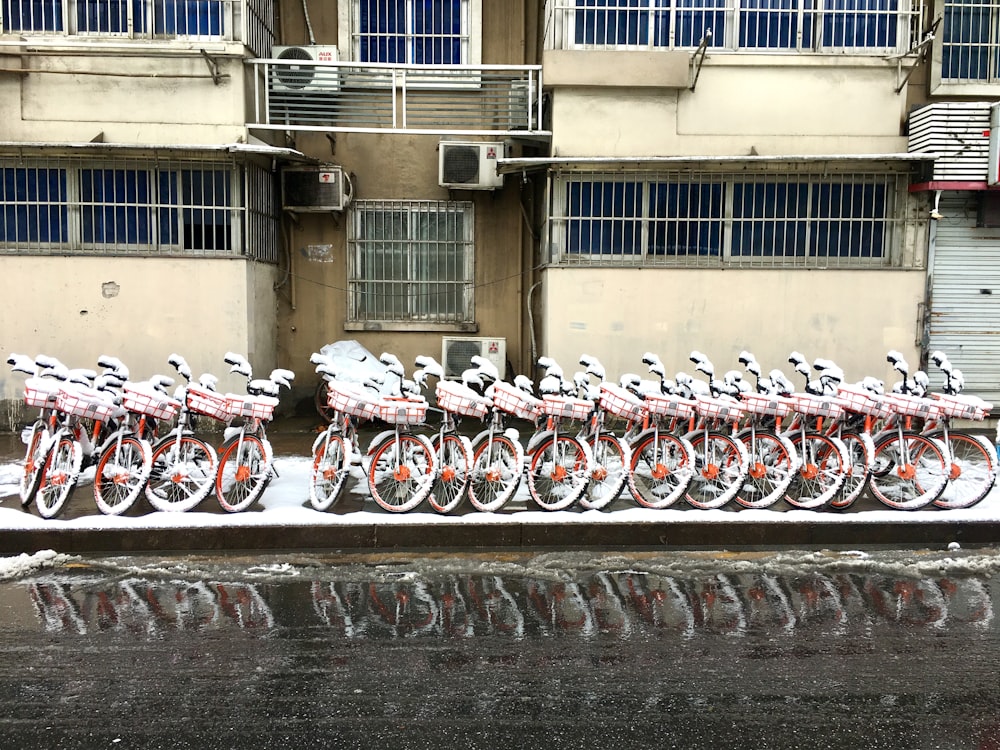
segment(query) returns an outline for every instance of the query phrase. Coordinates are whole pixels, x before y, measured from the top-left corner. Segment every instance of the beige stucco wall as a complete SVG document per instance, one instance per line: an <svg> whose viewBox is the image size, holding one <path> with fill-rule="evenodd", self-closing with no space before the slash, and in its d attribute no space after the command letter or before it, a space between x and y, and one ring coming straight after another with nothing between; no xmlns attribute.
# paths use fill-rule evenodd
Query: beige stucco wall
<svg viewBox="0 0 1000 750"><path fill-rule="evenodd" d="M276 269L242 260L9 256L0 256L0 278L4 279L4 315L0 323L0 352L34 355L42 353L56 357L70 367L97 368L97 358L102 354L117 356L130 368L133 379L144 379L156 373L176 375L166 360L174 351L185 357L196 375L207 371L220 375L220 391L244 388L246 380L228 375L222 356L229 350L248 355L260 375L276 361L274 341L275 304L272 289L276 279ZM24 377L5 367L0 370L0 400L19 400Z"/></svg>
<svg viewBox="0 0 1000 750"><path fill-rule="evenodd" d="M742 370L737 357L743 348L753 352L766 371L776 367L793 377L788 355L797 349L811 361L821 356L836 361L852 381L870 374L895 383L884 357L889 349L901 350L913 363L919 360L914 346L919 303L923 300L924 274L920 272L618 269L581 269L553 268L545 271L541 288L546 315L540 323L541 341L539 353L555 357L570 374L583 352L600 358L613 380L625 372L648 374L640 359L646 350L659 354L670 376L681 370L694 373L688 357L692 349L708 354L720 375L730 369Z"/></svg>
<svg viewBox="0 0 1000 750"><path fill-rule="evenodd" d="M710 55L693 91L686 87L653 88L627 84L638 76L628 71L647 65L648 55L615 54L618 85L560 86L555 89L552 104L553 153L558 156L778 155L807 154L891 153L906 152L906 140L900 133L905 116L906 97L894 93L896 71L882 60L862 61L847 66L839 59Z"/></svg>
<svg viewBox="0 0 1000 750"><path fill-rule="evenodd" d="M0 52L0 68L17 68L35 71L27 73L0 72L0 140L83 143L96 139L106 143L147 144L206 144L233 143L246 138L246 110L242 45L204 45L218 63L222 77L216 85L198 48L183 50L176 46L165 47L162 54L144 58L104 45L92 47L83 55L79 46L48 49L46 55L18 55Z"/></svg>

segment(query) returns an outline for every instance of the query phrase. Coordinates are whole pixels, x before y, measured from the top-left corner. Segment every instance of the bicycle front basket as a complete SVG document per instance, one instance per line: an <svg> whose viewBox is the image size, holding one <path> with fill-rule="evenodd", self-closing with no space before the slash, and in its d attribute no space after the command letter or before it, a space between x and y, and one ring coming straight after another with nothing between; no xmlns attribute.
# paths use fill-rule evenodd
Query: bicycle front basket
<svg viewBox="0 0 1000 750"><path fill-rule="evenodd" d="M982 421L989 415L992 409L992 404L972 395L952 395L936 393L932 395L937 401L938 408L950 417L975 421Z"/></svg>
<svg viewBox="0 0 1000 750"><path fill-rule="evenodd" d="M780 396L755 393L741 394L741 400L747 412L760 416L787 417L793 410L793 402L786 398Z"/></svg>
<svg viewBox="0 0 1000 750"><path fill-rule="evenodd" d="M172 420L177 414L180 405L168 396L155 390L151 387L142 387L138 384L126 383L123 388L123 407L131 412L142 414L162 420Z"/></svg>
<svg viewBox="0 0 1000 750"><path fill-rule="evenodd" d="M593 401L568 397L545 395L542 400L544 413L550 416L579 421L586 420L593 410L594 406Z"/></svg>
<svg viewBox="0 0 1000 750"><path fill-rule="evenodd" d="M274 410L280 401L276 398L267 396L240 395L231 393L226 395L226 408L230 417L241 417L268 421L272 419Z"/></svg>
<svg viewBox="0 0 1000 750"><path fill-rule="evenodd" d="M56 401L56 408L60 411L80 417L104 421L109 420L115 413L118 408L101 393L88 388L62 388L57 396Z"/></svg>
<svg viewBox="0 0 1000 750"><path fill-rule="evenodd" d="M695 403L678 395L670 394L645 393L644 398L646 407L650 413L672 418L688 419L695 414Z"/></svg>
<svg viewBox="0 0 1000 750"><path fill-rule="evenodd" d="M187 387L187 404L189 409L196 414L201 414L224 422L230 417L225 396L216 392L192 384Z"/></svg>
<svg viewBox="0 0 1000 750"><path fill-rule="evenodd" d="M724 421L733 422L739 421L743 416L744 410L738 402L726 399L712 398L700 395L696 395L697 409L702 416L708 419L716 419Z"/></svg>
<svg viewBox="0 0 1000 750"><path fill-rule="evenodd" d="M379 412L379 406L375 399L374 393L357 384L345 382L329 381L327 385L327 402L329 407L335 410L367 421L376 418Z"/></svg>
<svg viewBox="0 0 1000 750"><path fill-rule="evenodd" d="M520 388L503 381L497 381L493 387L493 403L498 409L522 419L534 420L541 414L541 401Z"/></svg>
<svg viewBox="0 0 1000 750"><path fill-rule="evenodd" d="M939 407L939 402L929 399L906 394L891 393L893 394L886 394L885 399L889 401L895 410L902 415L926 419L935 419L940 417L942 411Z"/></svg>
<svg viewBox="0 0 1000 750"><path fill-rule="evenodd" d="M379 417L384 421L390 424L421 424L425 422L428 403L422 398L383 398L379 403Z"/></svg>
<svg viewBox="0 0 1000 750"><path fill-rule="evenodd" d="M466 386L452 381L438 381L436 388L436 397L439 408L449 412L480 418L484 417L488 413L489 404L488 400L480 396Z"/></svg>
<svg viewBox="0 0 1000 750"><path fill-rule="evenodd" d="M43 378L32 377L25 381L24 390L24 401L27 406L41 408L51 407L55 405L55 401L60 391L60 385L58 381L41 379Z"/></svg>
<svg viewBox="0 0 1000 750"><path fill-rule="evenodd" d="M625 388L613 383L600 383L600 401L601 407L610 413L630 422L640 421L644 417L645 408L642 402Z"/></svg>

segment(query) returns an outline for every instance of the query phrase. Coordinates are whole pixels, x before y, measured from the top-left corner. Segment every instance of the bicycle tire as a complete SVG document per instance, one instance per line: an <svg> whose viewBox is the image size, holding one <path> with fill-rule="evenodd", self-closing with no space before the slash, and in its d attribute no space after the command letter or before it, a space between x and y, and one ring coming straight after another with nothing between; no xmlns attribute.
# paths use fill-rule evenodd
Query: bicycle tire
<svg viewBox="0 0 1000 750"><path fill-rule="evenodd" d="M693 507L700 509L715 509L723 507L733 499L742 487L748 468L748 456L742 442L721 433L710 432L706 435L702 432L692 436L691 441L695 463L692 478L685 493L686 501Z"/></svg>
<svg viewBox="0 0 1000 750"><path fill-rule="evenodd" d="M836 438L818 433L795 433L790 439L800 458L800 466L785 494L785 501L797 509L815 510L827 505L838 493L846 480L848 463L847 450L842 441Z"/></svg>
<svg viewBox="0 0 1000 750"><path fill-rule="evenodd" d="M338 501L345 488L353 456L351 445L343 436L326 431L317 438L312 447L313 462L310 480L310 504L315 510L326 511Z"/></svg>
<svg viewBox="0 0 1000 750"><path fill-rule="evenodd" d="M94 490L95 502L99 510L106 515L120 515L128 511L134 504L143 491L149 478L151 467L151 449L148 442L127 434L119 440L114 439L106 443L96 468L94 482Z"/></svg>
<svg viewBox="0 0 1000 750"><path fill-rule="evenodd" d="M473 459L468 492L470 502L477 511L484 512L494 512L502 508L515 494L520 485L524 467L524 451L520 443L503 434L493 434L492 439L488 436L476 442L473 449Z"/></svg>
<svg viewBox="0 0 1000 750"><path fill-rule="evenodd" d="M601 433L598 438L595 445L587 444L591 449L593 461L585 490L579 500L581 507L590 510L598 510L604 508L619 497L626 484L632 459L631 448L623 441L611 433Z"/></svg>
<svg viewBox="0 0 1000 750"><path fill-rule="evenodd" d="M220 448L218 458L218 468L215 480L216 497L222 509L230 514L244 511L254 504L262 495L273 475L273 453L270 443L261 435L246 434L228 439Z"/></svg>
<svg viewBox="0 0 1000 750"><path fill-rule="evenodd" d="M916 433L906 432L901 437L895 433L888 434L876 442L873 468L869 486L874 497L888 507L899 510L916 510L928 506L941 494L948 480L947 451L941 443Z"/></svg>
<svg viewBox="0 0 1000 750"><path fill-rule="evenodd" d="M42 517L48 519L54 518L62 512L71 497L79 478L82 460L82 449L79 443L67 435L61 435L47 455L35 500L36 508Z"/></svg>
<svg viewBox="0 0 1000 750"><path fill-rule="evenodd" d="M371 461L368 472L369 491L373 500L386 511L396 513L407 512L417 507L429 495L435 476L434 449L429 440L421 435L390 433L371 449Z"/></svg>
<svg viewBox="0 0 1000 750"><path fill-rule="evenodd" d="M531 457L527 474L529 493L538 506L545 510L554 511L567 508L579 499L586 489L592 458L589 446L568 435L552 435L541 441Z"/></svg>
<svg viewBox="0 0 1000 750"><path fill-rule="evenodd" d="M324 379L320 379L314 392L314 405L319 416L323 419L326 424L330 424L333 420L337 412L328 405L328 382Z"/></svg>
<svg viewBox="0 0 1000 750"><path fill-rule="evenodd" d="M432 439L437 465L436 475L427 499L430 506L436 513L445 514L457 508L465 497L469 486L472 461L472 450L470 441L467 437L455 434L446 434L443 438L443 445L439 446L440 437L436 436Z"/></svg>
<svg viewBox="0 0 1000 750"><path fill-rule="evenodd" d="M962 509L974 506L988 494L995 484L997 471L996 448L984 437L967 433L949 431L949 439L946 444L950 464L947 482L940 496L933 501L934 506L946 509ZM936 432L927 436L941 440L944 434Z"/></svg>
<svg viewBox="0 0 1000 750"><path fill-rule="evenodd" d="M771 507L781 499L790 485L799 466L799 460L793 444L785 437L769 431L758 431L752 432L748 430L737 436L743 443L748 453L748 470L742 486L734 499L742 507L759 509Z"/></svg>
<svg viewBox="0 0 1000 750"><path fill-rule="evenodd" d="M870 435L865 432L850 432L839 435L847 450L848 463L845 481L839 493L828 502L829 507L838 510L844 510L852 506L864 493L868 487L874 455L874 443Z"/></svg>
<svg viewBox="0 0 1000 750"><path fill-rule="evenodd" d="M146 485L146 499L155 510L167 512L184 512L192 509L202 502L213 489L217 468L217 458L214 448L192 435L167 435L153 446L150 477Z"/></svg>
<svg viewBox="0 0 1000 750"><path fill-rule="evenodd" d="M43 468L49 451L52 447L47 425L43 420L36 420L30 427L31 432L26 443L26 450L24 464L19 481L19 499L22 507L27 507L34 499L41 481Z"/></svg>
<svg viewBox="0 0 1000 750"><path fill-rule="evenodd" d="M662 433L640 436L633 447L629 473L627 479L630 492L636 503L642 507L653 509L662 509L672 506L685 492L693 476L693 448L687 440L671 434Z"/></svg>

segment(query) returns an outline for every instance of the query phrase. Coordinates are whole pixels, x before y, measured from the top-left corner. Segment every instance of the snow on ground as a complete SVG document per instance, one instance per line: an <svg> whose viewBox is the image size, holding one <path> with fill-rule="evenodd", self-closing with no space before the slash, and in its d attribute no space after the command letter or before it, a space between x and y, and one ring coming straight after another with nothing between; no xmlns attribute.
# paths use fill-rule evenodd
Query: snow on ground
<svg viewBox="0 0 1000 750"><path fill-rule="evenodd" d="M396 514L385 512L368 499L363 510L344 513L314 511L307 500L311 462L307 456L278 456L274 462L279 475L271 484L254 510L238 514L209 513L196 510L185 513L152 512L138 517L103 516L94 506L92 514L68 520L40 518L36 513L21 510L17 497L17 478L20 468L17 462L0 463L0 531L39 528L91 529L181 528L263 526L448 524L647 523L679 522L774 523L858 523L896 521L916 522L965 521L1000 521L1000 489L996 488L978 505L966 510L923 510L919 511L867 510L843 513L789 509L782 502L770 509L697 510L686 507L680 500L675 508L654 510L618 502L613 509L582 511L578 509L550 512L536 509L522 484L516 497L499 513L468 512L461 515L438 515L425 505L410 513ZM367 490L361 470L356 467L347 491L367 499ZM88 502L93 472L89 469L71 503ZM211 495L204 503L214 503Z"/></svg>

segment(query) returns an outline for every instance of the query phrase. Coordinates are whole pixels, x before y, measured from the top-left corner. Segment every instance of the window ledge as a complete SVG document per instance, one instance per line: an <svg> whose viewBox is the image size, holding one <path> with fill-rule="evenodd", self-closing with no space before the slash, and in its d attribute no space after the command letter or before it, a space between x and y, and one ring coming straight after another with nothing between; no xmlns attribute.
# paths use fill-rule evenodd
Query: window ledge
<svg viewBox="0 0 1000 750"><path fill-rule="evenodd" d="M478 332L478 322L457 323L407 322L378 322L369 321L365 322L345 322L344 331L389 331L412 332L449 332L472 333Z"/></svg>

